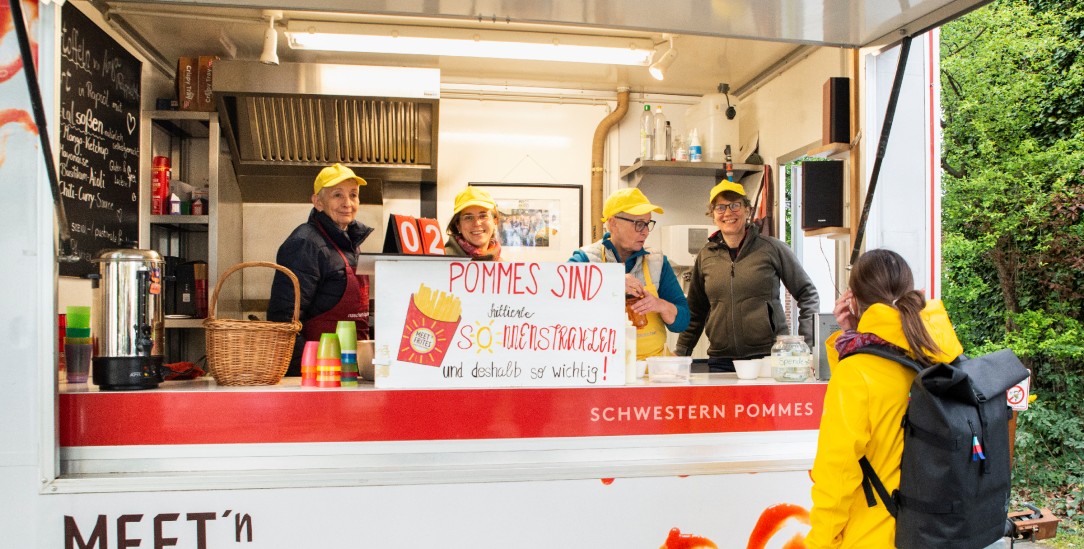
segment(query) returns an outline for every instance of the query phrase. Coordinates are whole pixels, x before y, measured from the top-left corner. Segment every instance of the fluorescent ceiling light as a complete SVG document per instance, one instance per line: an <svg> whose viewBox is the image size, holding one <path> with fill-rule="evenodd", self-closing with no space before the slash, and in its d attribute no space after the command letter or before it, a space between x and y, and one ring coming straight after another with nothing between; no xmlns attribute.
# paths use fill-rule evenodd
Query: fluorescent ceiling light
<svg viewBox="0 0 1084 549"><path fill-rule="evenodd" d="M637 38L590 36L563 34L435 27L412 27L408 26L290 21L286 30L289 46L294 49L374 53L472 57L648 66L653 52L651 40Z"/></svg>

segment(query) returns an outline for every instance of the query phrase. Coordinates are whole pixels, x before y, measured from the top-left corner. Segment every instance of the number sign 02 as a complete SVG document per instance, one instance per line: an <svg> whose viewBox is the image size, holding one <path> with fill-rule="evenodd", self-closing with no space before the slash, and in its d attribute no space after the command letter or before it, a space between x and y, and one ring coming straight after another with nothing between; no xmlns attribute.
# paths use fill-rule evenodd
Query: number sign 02
<svg viewBox="0 0 1084 549"><path fill-rule="evenodd" d="M437 220L426 218L416 218L409 216L392 214L390 217L383 252L388 253L400 253L414 255L444 255L444 247L441 230Z"/></svg>

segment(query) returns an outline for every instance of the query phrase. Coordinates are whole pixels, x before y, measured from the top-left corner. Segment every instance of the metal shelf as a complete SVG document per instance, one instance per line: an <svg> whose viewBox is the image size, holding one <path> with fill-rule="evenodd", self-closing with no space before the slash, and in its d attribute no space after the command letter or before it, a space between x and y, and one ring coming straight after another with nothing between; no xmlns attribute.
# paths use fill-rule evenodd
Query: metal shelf
<svg viewBox="0 0 1084 549"><path fill-rule="evenodd" d="M204 327L203 323L205 319L203 318L167 318L163 320L165 329L203 329Z"/></svg>
<svg viewBox="0 0 1084 549"><path fill-rule="evenodd" d="M639 186L645 176L695 176L710 177L717 180L726 177L726 164L711 162L663 161L648 161L640 160L630 166L623 167L619 174L621 178L626 179L632 187ZM746 174L763 171L763 165L733 163L732 168L735 181L740 181Z"/></svg>

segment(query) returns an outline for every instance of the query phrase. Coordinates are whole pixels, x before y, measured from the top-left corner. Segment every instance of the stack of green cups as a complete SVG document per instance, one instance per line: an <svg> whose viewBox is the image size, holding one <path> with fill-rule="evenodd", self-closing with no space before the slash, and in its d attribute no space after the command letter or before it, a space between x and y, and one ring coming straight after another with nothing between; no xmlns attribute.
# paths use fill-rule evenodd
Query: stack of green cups
<svg viewBox="0 0 1084 549"><path fill-rule="evenodd" d="M68 383L86 383L88 379L93 351L93 343L90 327L90 306L67 306L66 311L66 323L64 344L66 369L66 379Z"/></svg>
<svg viewBox="0 0 1084 549"><path fill-rule="evenodd" d="M356 323L353 321L338 321L336 328L336 333L339 339L341 355L341 386L358 386L358 378L357 346Z"/></svg>

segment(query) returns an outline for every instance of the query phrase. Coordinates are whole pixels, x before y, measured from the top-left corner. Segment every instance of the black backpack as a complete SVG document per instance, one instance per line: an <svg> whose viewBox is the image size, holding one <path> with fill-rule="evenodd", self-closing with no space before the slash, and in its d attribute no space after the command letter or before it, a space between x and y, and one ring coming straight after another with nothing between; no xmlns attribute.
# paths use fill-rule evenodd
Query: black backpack
<svg viewBox="0 0 1084 549"><path fill-rule="evenodd" d="M870 345L856 351L892 360L919 372L911 386L908 408L903 420L904 439L899 490L890 495L866 458L859 459L864 474L862 486L869 506L876 506L875 491L896 521L895 545L902 549L980 549L1011 533L1011 522L1007 517L1011 483L1008 426L1011 414L1006 401L1006 391L1030 375L1013 352L1007 349L971 359L961 356L950 364L940 363L925 368L912 359L889 347Z"/></svg>

